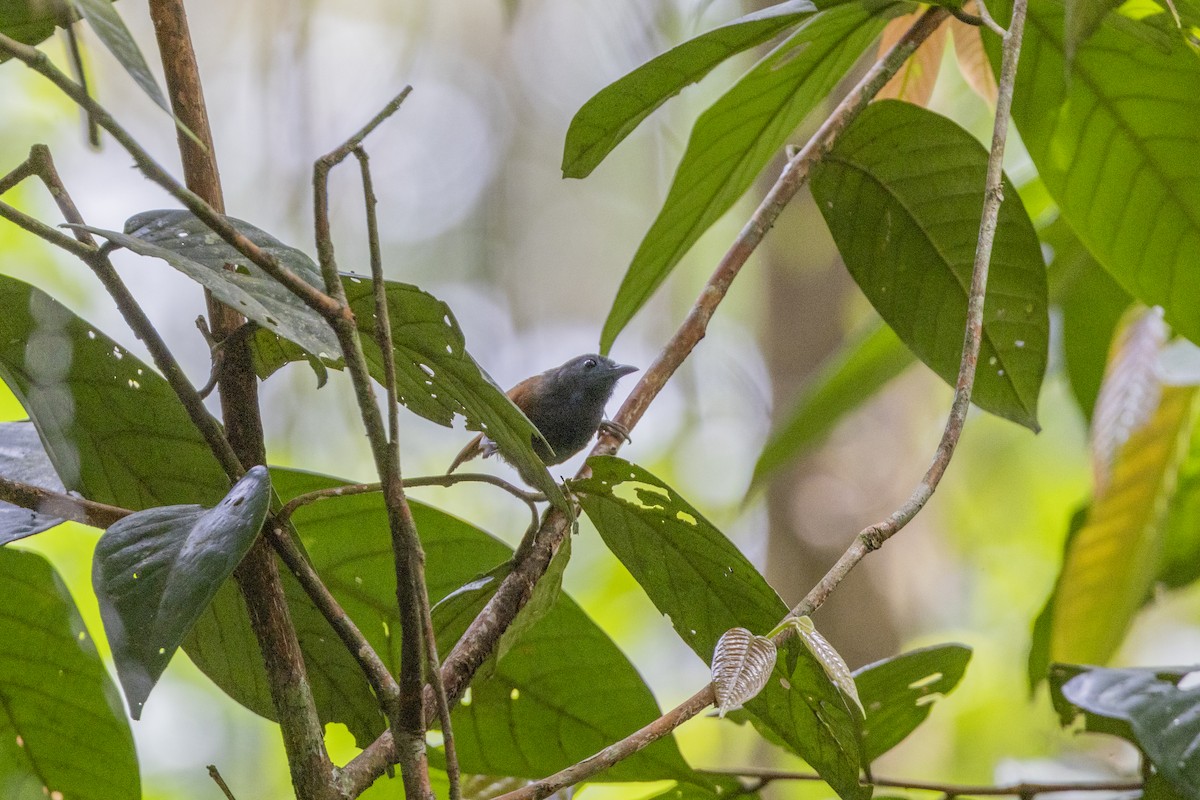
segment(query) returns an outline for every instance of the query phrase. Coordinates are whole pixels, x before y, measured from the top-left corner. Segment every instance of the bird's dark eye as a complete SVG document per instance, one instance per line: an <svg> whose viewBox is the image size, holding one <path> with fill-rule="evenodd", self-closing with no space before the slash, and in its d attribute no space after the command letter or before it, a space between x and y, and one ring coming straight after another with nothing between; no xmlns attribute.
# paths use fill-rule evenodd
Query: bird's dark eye
<svg viewBox="0 0 1200 800"><path fill-rule="evenodd" d="M588 358L583 365L585 369L594 369L597 365L597 360Z"/></svg>

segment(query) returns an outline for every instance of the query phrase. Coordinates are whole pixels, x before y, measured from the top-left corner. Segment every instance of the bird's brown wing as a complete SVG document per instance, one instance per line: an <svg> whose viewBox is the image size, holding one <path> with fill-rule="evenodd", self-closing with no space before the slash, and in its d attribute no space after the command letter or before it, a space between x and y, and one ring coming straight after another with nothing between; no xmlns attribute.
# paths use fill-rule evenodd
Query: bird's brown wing
<svg viewBox="0 0 1200 800"><path fill-rule="evenodd" d="M496 446L481 433L469 442L457 455L447 471L448 475L464 463L480 456L486 457L496 452ZM542 376L538 375L525 379L510 389L506 394L524 413L529 414L528 407L533 398L533 390Z"/></svg>

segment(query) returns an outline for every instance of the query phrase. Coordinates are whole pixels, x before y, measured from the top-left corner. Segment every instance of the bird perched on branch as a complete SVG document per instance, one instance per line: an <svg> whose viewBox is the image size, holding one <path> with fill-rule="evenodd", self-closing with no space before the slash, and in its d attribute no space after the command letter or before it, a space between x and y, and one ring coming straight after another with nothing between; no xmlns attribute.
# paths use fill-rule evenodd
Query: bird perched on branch
<svg viewBox="0 0 1200 800"><path fill-rule="evenodd" d="M535 439L532 447L546 466L560 464L584 448L602 424L611 426L618 435L628 438L627 432L603 419L604 409L620 377L636 371L636 367L618 364L610 359L596 354L585 354L572 359L561 365L521 381L506 393L541 433L549 447ZM468 443L453 461L447 472L452 472L463 463L480 456L488 457L499 451L495 443L481 433Z"/></svg>

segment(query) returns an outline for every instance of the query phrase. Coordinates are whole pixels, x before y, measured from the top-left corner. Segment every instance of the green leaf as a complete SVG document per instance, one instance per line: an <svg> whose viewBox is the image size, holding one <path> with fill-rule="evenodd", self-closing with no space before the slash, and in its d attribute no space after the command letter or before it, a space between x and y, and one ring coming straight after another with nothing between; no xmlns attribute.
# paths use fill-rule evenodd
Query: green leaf
<svg viewBox="0 0 1200 800"><path fill-rule="evenodd" d="M790 610L737 548L693 507L648 471L615 457L595 457L587 460L593 475L570 485L607 545L696 654L709 663L721 634L737 626L759 634L770 631ZM863 762L858 742L859 722L818 661L798 642L792 641L777 661L774 674L760 694L746 704L746 711L769 736L806 760L839 795L846 799L870 796L857 782Z"/></svg>
<svg viewBox="0 0 1200 800"><path fill-rule="evenodd" d="M1176 473L1177 483L1170 497L1164 524L1162 557L1157 579L1169 588L1179 588L1189 585L1200 577L1200 426L1194 418L1191 423L1191 438L1187 445L1186 455Z"/></svg>
<svg viewBox="0 0 1200 800"><path fill-rule="evenodd" d="M460 764L466 773L539 777L573 764L658 717L660 712L648 688L616 645L564 594L559 594L551 609L526 629L499 661L490 676L476 675L468 699L453 712ZM298 509L293 518L309 555L328 586L374 647L395 667L398 657L400 621L395 600L395 570L382 497L365 494L327 500ZM409 500L425 551L430 600L435 603L512 557L511 549L481 530L440 510ZM606 773L607 780L696 779L672 740L668 736ZM274 483L283 497L339 483L334 479L276 470ZM503 571L492 571L492 589Z"/></svg>
<svg viewBox="0 0 1200 800"><path fill-rule="evenodd" d="M194 505L162 507L136 512L112 525L98 541L93 564L93 583L115 663L134 719L139 719L146 699L187 633L253 544L265 519L272 492L267 468L259 466L251 468L214 509Z"/></svg>
<svg viewBox="0 0 1200 800"><path fill-rule="evenodd" d="M37 45L52 35L56 27L67 25L77 17L65 1L45 2L38 0L0 0L0 33L27 45ZM8 55L0 55L0 64L8 59Z"/></svg>
<svg viewBox="0 0 1200 800"><path fill-rule="evenodd" d="M698 118L664 205L638 249L623 280L601 333L600 350L607 354L616 337L701 235L745 193L767 162L784 146L802 121L836 85L882 29L888 17L909 9L907 3L873 3L841 5L810 17L801 28L773 50Z"/></svg>
<svg viewBox="0 0 1200 800"><path fill-rule="evenodd" d="M0 582L10 600L0 618L0 786L4 786L4 800L41 800L50 795L78 800L138 800L141 796L138 766L131 732L117 692L108 675L66 586L48 562L38 555L0 547Z"/></svg>
<svg viewBox="0 0 1200 800"><path fill-rule="evenodd" d="M1043 181L1069 224L1096 259L1130 294L1151 306L1163 306L1168 321L1191 341L1200 342L1200 271L1193 256L1200 248L1200 199L1193 166L1200 161L1200 141L1190 120L1200 119L1200 61L1180 37L1163 37L1152 42L1130 34L1115 14L1078 48L1068 73L1063 40L1064 10L1059 0L1048 0L1029 9L1013 103L1013 119ZM984 37L994 68L999 64L999 50L994 37ZM1012 4L1006 0L991 10L1001 21L1009 18ZM1124 20L1139 29L1150 30L1146 25Z"/></svg>
<svg viewBox="0 0 1200 800"><path fill-rule="evenodd" d="M1153 669L1092 669L1075 676L1062 687L1062 697L1084 711L1128 724L1132 733L1131 741L1145 753L1160 774L1188 799L1200 800L1200 784L1195 779L1200 773L1200 695L1200 688L1179 689L1174 681L1161 679Z"/></svg>
<svg viewBox="0 0 1200 800"><path fill-rule="evenodd" d="M1095 33L1108 13L1121 5L1121 0L1069 0L1065 3L1064 26L1065 54L1067 63L1071 64L1079 45Z"/></svg>
<svg viewBox="0 0 1200 800"><path fill-rule="evenodd" d="M971 656L971 648L958 644L945 644L915 650L863 667L853 673L866 714L862 746L866 762L874 761L904 739L927 718L934 705L953 690L962 679Z"/></svg>
<svg viewBox="0 0 1200 800"><path fill-rule="evenodd" d="M427 419L449 427L457 413L466 417L468 429L483 431L523 476L536 480L535 486L571 518L573 511L560 488L533 450L533 442L542 438L537 429L466 351L464 337L449 306L423 290L408 284L387 281L386 290L389 317L392 322L398 390L402 404ZM363 338L363 347L373 375L380 380L383 375L382 356L375 339L375 318L372 282L366 279L347 277L344 281L346 294Z"/></svg>
<svg viewBox="0 0 1200 800"><path fill-rule="evenodd" d="M0 361L0 375L32 418L63 485L89 499L135 510L162 505L186 503L217 504L230 488L227 479L171 389L156 372L40 290L0 274Z"/></svg>
<svg viewBox="0 0 1200 800"><path fill-rule="evenodd" d="M1109 347L1121 317L1133 300L1092 257L1061 216L1042 233L1042 239L1054 249L1054 256L1048 268L1052 278L1051 296L1061 306L1063 343L1066 371L1072 391L1086 418L1090 422L1107 362Z"/></svg>
<svg viewBox="0 0 1200 800"><path fill-rule="evenodd" d="M1031 693L1035 692L1040 683L1051 673L1051 633L1053 626L1054 608L1057 600L1058 584L1061 580L1061 572L1043 607L1036 618L1032 627L1030 649L1027 664L1027 676ZM1063 547L1064 561L1071 548L1075 537L1088 519L1089 508L1086 504L1075 510L1070 519Z"/></svg>
<svg viewBox="0 0 1200 800"><path fill-rule="evenodd" d="M657 56L606 87L586 102L575 115L566 136L562 167L564 178L584 178L630 133L650 114L689 85L700 81L714 68L733 56L769 40L817 10L809 0L791 0L745 16L695 37Z"/></svg>
<svg viewBox="0 0 1200 800"><path fill-rule="evenodd" d="M169 114L173 114L169 104L134 39L110 0L69 0L87 21L101 42L116 59L134 81L154 103Z"/></svg>
<svg viewBox="0 0 1200 800"><path fill-rule="evenodd" d="M900 101L885 100L868 105L811 175L812 192L851 274L881 316L917 356L953 386L961 358L969 289L982 209L987 153L969 133L940 115ZM1013 185L1005 180L984 308L983 338L972 399L979 407L1037 431L1037 400L1046 364L1049 333L1046 274L1036 234Z"/></svg>
<svg viewBox="0 0 1200 800"><path fill-rule="evenodd" d="M756 464L752 481L752 489L762 486L766 479L783 466L822 442L842 418L868 400L915 359L912 354L887 324L876 324L863 334L844 345L840 351L829 359L804 388L794 406L765 444Z"/></svg>
<svg viewBox="0 0 1200 800"><path fill-rule="evenodd" d="M9 479L62 493L66 489L58 478L32 423L25 421L19 422L0 423L0 475ZM61 519L4 502L0 502L0 545L4 544L42 532L61 523Z"/></svg>
<svg viewBox="0 0 1200 800"><path fill-rule="evenodd" d="M197 216L186 210L155 210L141 213L127 219L124 234L86 226L71 226L92 232L141 255L161 259L206 288L218 299L272 333L289 340L318 357L340 358L341 350L332 328L317 313L210 230ZM226 218L238 231L312 286L322 286L319 270L307 255L244 221ZM226 264L234 265L234 269L225 269Z"/></svg>

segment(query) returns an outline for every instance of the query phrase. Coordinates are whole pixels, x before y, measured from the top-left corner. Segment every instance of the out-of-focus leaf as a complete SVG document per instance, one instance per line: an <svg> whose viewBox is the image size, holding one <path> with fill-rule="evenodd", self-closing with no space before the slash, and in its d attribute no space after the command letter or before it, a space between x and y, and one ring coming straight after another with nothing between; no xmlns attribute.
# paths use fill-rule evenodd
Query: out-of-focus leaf
<svg viewBox="0 0 1200 800"><path fill-rule="evenodd" d="M1062 311L1063 345L1067 375L1073 393L1085 416L1091 423L1094 408L1107 362L1110 344L1121 316L1133 300L1092 257L1071 230L1064 219L1060 217L1041 233L1041 237L1054 251L1050 266L1052 300L1057 301Z"/></svg>
<svg viewBox="0 0 1200 800"><path fill-rule="evenodd" d="M73 10L65 0L0 0L0 33L26 45L37 45L52 35L56 27L66 25L77 18ZM8 55L0 55L0 63L8 59Z"/></svg>
<svg viewBox="0 0 1200 800"><path fill-rule="evenodd" d="M1064 53L1068 67L1072 64L1074 57L1079 45L1095 33L1108 13L1121 5L1121 0L1066 0L1064 18Z"/></svg>
<svg viewBox="0 0 1200 800"><path fill-rule="evenodd" d="M1136 612L1144 602L1158 572L1162 549L1164 513L1190 438L1196 395L1195 387L1166 387L1153 417L1130 437L1117 454L1106 489L1093 500L1087 519L1070 543L1054 594L1050 638L1050 658L1055 661L1102 664L1116 651Z"/></svg>
<svg viewBox="0 0 1200 800"><path fill-rule="evenodd" d="M830 680L838 689L846 700L851 701L865 718L865 711L849 668L840 654L817 629L809 617L803 616L792 620L801 641L821 666Z"/></svg>
<svg viewBox="0 0 1200 800"><path fill-rule="evenodd" d="M567 767L658 717L660 712L648 688L618 647L562 592L549 610L514 641L489 676L477 675L464 702L455 708L453 721L461 767L466 773L536 777ZM400 620L395 599L395 569L385 507L379 495L363 494L327 500L298 509L292 517L306 549L323 580L391 668L398 666ZM483 531L449 514L409 499L425 552L430 600L436 604L477 577L488 576L493 591L504 571L494 569L511 558L512 550ZM667 737L606 773L602 780L651 780L670 778L701 781L684 762L672 738ZM341 483L333 478L276 469L272 481L283 499Z"/></svg>
<svg viewBox="0 0 1200 800"><path fill-rule="evenodd" d="M1164 525L1162 557L1157 579L1170 588L1181 588L1200 578L1200 426L1194 418L1185 457L1177 471L1177 483L1168 503Z"/></svg>
<svg viewBox="0 0 1200 800"><path fill-rule="evenodd" d="M1086 712L1128 724L1132 735L1131 741L1146 754L1159 774L1187 798L1200 800L1200 784L1196 780L1200 769L1200 688L1179 689L1174 681L1161 679L1152 669L1091 669L1072 678L1062 688L1063 698Z"/></svg>
<svg viewBox="0 0 1200 800"><path fill-rule="evenodd" d="M741 707L743 703L756 696L767 683L775 666L777 651L774 641L766 636L756 635L744 628L735 627L723 634L716 645L712 658L711 670L718 713L722 717L729 711Z"/></svg>
<svg viewBox="0 0 1200 800"><path fill-rule="evenodd" d="M615 457L595 457L587 460L593 475L570 486L607 544L695 653L709 664L720 636L734 626L754 631L771 631L789 609L738 549L698 511L660 480L642 468ZM799 642L790 642L763 691L746 703L745 710L760 730L806 760L842 798L852 800L870 795L857 783L863 763L858 742L859 722L817 660Z"/></svg>
<svg viewBox="0 0 1200 800"><path fill-rule="evenodd" d="M0 782L5 800L42 800L49 796L81 800L140 800L140 777L131 732L116 692L69 592L50 564L38 555L0 547L0 582L9 601L0 617Z"/></svg>
<svg viewBox="0 0 1200 800"><path fill-rule="evenodd" d="M960 644L943 644L916 650L860 668L853 675L866 715L862 744L865 761L871 762L903 740L927 718L934 705L952 691L962 679L971 656L971 649Z"/></svg>
<svg viewBox="0 0 1200 800"><path fill-rule="evenodd" d="M134 39L110 0L69 0L87 21L102 43L121 65L127 73L152 101L169 114L173 114L169 104Z"/></svg>
<svg viewBox="0 0 1200 800"><path fill-rule="evenodd" d="M1061 571L1043 607L1036 618L1032 627L1030 650L1027 662L1027 675L1031 693L1035 692L1040 683L1051 673L1051 634L1058 589L1061 577ZM1072 548L1075 537L1088 519L1089 507L1085 505L1080 507L1072 514L1063 546L1063 561Z"/></svg>
<svg viewBox="0 0 1200 800"><path fill-rule="evenodd" d="M900 69L876 95L876 100L895 99L921 106L927 105L936 84L946 43L947 25L937 26L934 31L903 64ZM890 21L884 29L878 51L881 56L889 51L924 12L916 11Z"/></svg>
<svg viewBox="0 0 1200 800"><path fill-rule="evenodd" d="M967 85L990 106L995 104L998 90L996 80L981 40L982 32L981 28L966 24L956 19L950 19L948 23L958 67ZM974 1L964 4L964 9L969 13L976 13Z"/></svg>
<svg viewBox="0 0 1200 800"><path fill-rule="evenodd" d="M779 152L801 122L845 74L880 31L889 16L910 8L907 3L873 3L840 5L812 16L793 34L773 50L698 118L664 204L629 266L603 328L600 344L601 352L607 353L619 333L701 235L743 195L772 156Z"/></svg>
<svg viewBox="0 0 1200 800"><path fill-rule="evenodd" d="M604 88L585 103L575 115L566 136L562 167L564 178L584 178L631 132L651 113L690 84L698 82L719 64L737 54L771 39L816 11L816 7L807 0L790 0L745 16L695 37L661 54Z"/></svg>
<svg viewBox="0 0 1200 800"><path fill-rule="evenodd" d="M1069 72L1065 61L1063 4L1048 0L1030 6L1014 94L1013 119L1043 181L1075 233L1099 262L1132 295L1150 306L1163 306L1169 324L1196 343L1200 341L1200 273L1193 256L1200 248L1200 192L1195 191L1200 142L1190 121L1200 117L1200 60L1178 36L1167 36L1152 44L1111 23L1124 18L1114 14L1078 47ZM1002 24L1011 16L1011 1L988 6ZM984 38L994 68L1001 58L996 37ZM1124 20L1137 28L1149 30L1145 24Z"/></svg>
<svg viewBox="0 0 1200 800"><path fill-rule="evenodd" d="M93 566L93 583L114 661L134 719L139 719L146 699L187 633L253 544L264 522L271 496L270 478L265 467L251 468L218 505L210 510L196 505L160 507L137 512L113 524L98 541Z"/></svg>
<svg viewBox="0 0 1200 800"><path fill-rule="evenodd" d="M812 191L850 272L879 313L916 355L953 386L961 358L968 295L982 209L987 153L971 135L946 118L907 103L880 100L863 110L812 174ZM1047 360L1049 326L1045 269L1037 236L1015 189L1006 179L989 274L981 348L972 399L977 406L1036 431L1038 395Z"/></svg>
<svg viewBox="0 0 1200 800"><path fill-rule="evenodd" d="M844 416L865 402L916 359L886 323L879 323L846 345L826 363L803 390L795 405L781 424L770 436L756 464L751 489L760 487L776 470L820 443Z"/></svg>
<svg viewBox="0 0 1200 800"><path fill-rule="evenodd" d="M56 473L32 423L24 422L0 423L0 475L11 480L62 493L65 488ZM4 502L0 502L0 545L42 532L61 523L61 519Z"/></svg>

